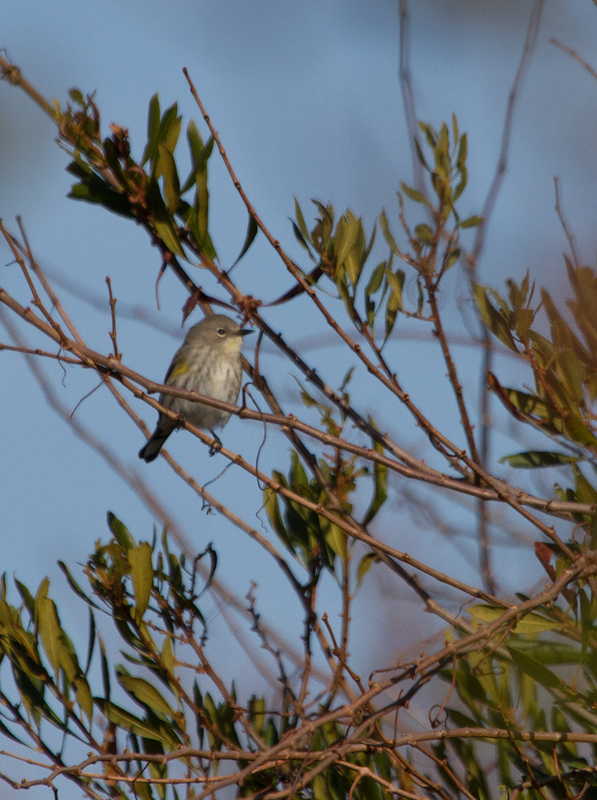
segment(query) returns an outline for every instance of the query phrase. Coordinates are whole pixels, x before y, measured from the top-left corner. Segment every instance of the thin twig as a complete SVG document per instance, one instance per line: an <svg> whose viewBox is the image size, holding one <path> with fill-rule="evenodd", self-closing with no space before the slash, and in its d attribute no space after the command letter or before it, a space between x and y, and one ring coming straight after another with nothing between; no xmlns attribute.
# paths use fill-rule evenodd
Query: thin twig
<svg viewBox="0 0 597 800"><path fill-rule="evenodd" d="M508 99L496 172L482 211L482 221L477 229L474 246L472 252L472 263L476 264L484 247L486 232L506 173L509 150L516 106L523 82L531 62L535 49L545 0L534 0L521 57Z"/></svg>
<svg viewBox="0 0 597 800"><path fill-rule="evenodd" d="M574 265L577 269L581 267L581 262L577 250L573 234L566 220L561 201L560 190L560 181L558 177L554 177L555 197L555 210L569 245Z"/></svg>
<svg viewBox="0 0 597 800"><path fill-rule="evenodd" d="M110 336L112 342L114 355L118 361L122 361L122 353L119 352L117 343L116 322L116 316L115 312L116 300L113 296L112 291L111 280L109 276L106 276L105 280L108 288L109 296L109 303L111 315L112 325Z"/></svg>
<svg viewBox="0 0 597 800"><path fill-rule="evenodd" d="M407 133L412 156L414 183L416 190L424 196L426 196L423 168L419 159L417 145L419 141L414 96L411 79L410 62L410 18L408 4L408 0L399 0L399 21L400 27L399 50L399 77L407 128Z"/></svg>
<svg viewBox="0 0 597 800"><path fill-rule="evenodd" d="M597 72L588 62L581 58L579 54L573 49L565 45L556 38L550 38L548 42L558 47L571 56L588 71L591 76L597 80Z"/></svg>

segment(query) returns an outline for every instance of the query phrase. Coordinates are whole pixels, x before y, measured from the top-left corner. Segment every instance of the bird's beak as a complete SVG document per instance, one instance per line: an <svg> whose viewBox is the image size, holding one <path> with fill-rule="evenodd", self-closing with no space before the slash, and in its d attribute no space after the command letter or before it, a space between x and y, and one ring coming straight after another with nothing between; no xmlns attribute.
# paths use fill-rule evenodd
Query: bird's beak
<svg viewBox="0 0 597 800"><path fill-rule="evenodd" d="M237 331L237 335L243 337L247 335L252 334L254 331L250 329L239 329L241 330Z"/></svg>

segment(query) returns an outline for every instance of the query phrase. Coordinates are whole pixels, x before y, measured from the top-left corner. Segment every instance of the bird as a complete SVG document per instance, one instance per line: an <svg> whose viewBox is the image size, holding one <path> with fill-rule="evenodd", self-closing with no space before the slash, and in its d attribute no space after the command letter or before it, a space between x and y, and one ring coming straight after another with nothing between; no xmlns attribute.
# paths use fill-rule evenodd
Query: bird
<svg viewBox="0 0 597 800"><path fill-rule="evenodd" d="M244 337L254 331L243 329L237 322L225 315L209 315L190 328L182 345L175 354L165 377L164 384L171 387L191 391L232 404L237 402L242 380L241 347ZM161 393L159 400L160 404L192 425L211 432L220 448L222 444L213 429L223 427L228 421L230 413L207 405ZM137 456L149 463L157 457L163 445L172 432L181 424L160 412L155 430Z"/></svg>

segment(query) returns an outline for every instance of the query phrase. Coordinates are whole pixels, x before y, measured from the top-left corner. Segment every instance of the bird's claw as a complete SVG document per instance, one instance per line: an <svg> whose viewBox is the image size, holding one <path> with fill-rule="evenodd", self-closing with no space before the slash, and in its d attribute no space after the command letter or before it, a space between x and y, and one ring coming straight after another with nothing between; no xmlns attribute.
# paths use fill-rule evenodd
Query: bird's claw
<svg viewBox="0 0 597 800"><path fill-rule="evenodd" d="M212 431L210 431L214 438L214 442L210 445L208 453L210 457L215 455L215 454L220 452L222 448L222 443L218 436Z"/></svg>

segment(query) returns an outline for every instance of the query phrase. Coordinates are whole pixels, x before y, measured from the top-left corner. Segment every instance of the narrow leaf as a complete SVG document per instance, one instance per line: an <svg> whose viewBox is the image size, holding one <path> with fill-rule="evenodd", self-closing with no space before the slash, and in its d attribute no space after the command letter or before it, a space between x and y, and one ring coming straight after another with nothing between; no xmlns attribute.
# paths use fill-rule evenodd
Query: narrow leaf
<svg viewBox="0 0 597 800"><path fill-rule="evenodd" d="M420 203L425 205L429 205L429 202L425 196L419 192L405 184L406 183L401 182L400 186L405 195L415 202Z"/></svg>
<svg viewBox="0 0 597 800"><path fill-rule="evenodd" d="M141 161L142 166L151 158L152 158L157 147L159 133L160 113L160 107L158 93L153 95L150 101L148 113L147 136L147 143Z"/></svg>
<svg viewBox="0 0 597 800"><path fill-rule="evenodd" d="M371 567L377 558L376 554L373 552L368 552L360 561L357 570L357 587L359 587L364 577Z"/></svg>
<svg viewBox="0 0 597 800"><path fill-rule="evenodd" d="M163 178L163 190L165 202L168 209L172 215L176 213L180 203L180 185L175 161L171 152L161 141L158 146L160 168Z"/></svg>
<svg viewBox="0 0 597 800"><path fill-rule="evenodd" d="M566 465L577 462L578 458L561 453L544 451L529 451L502 457L499 463L505 463L514 468L532 469Z"/></svg>
<svg viewBox="0 0 597 800"><path fill-rule="evenodd" d="M136 618L137 623L140 624L148 605L153 585L153 580L152 549L150 544L146 542L142 542L139 546L128 551L128 558L131 569L131 577L135 596Z"/></svg>
<svg viewBox="0 0 597 800"><path fill-rule="evenodd" d="M513 647L506 645L507 648L514 661L520 669L544 687L554 689L563 689L562 681L550 670L534 658Z"/></svg>
<svg viewBox="0 0 597 800"><path fill-rule="evenodd" d="M136 545L135 541L124 524L111 512L107 512L107 523L110 530L121 546L126 550L128 550Z"/></svg>
<svg viewBox="0 0 597 800"><path fill-rule="evenodd" d="M169 719L173 717L173 711L172 707L155 687L147 681L129 674L121 667L117 669L117 678L120 685L136 700L142 705L148 707L158 714L162 714Z"/></svg>
<svg viewBox="0 0 597 800"><path fill-rule="evenodd" d="M247 252L251 246L259 230L257 223L252 215L249 214L249 218L247 231L245 241L238 257L228 271L228 274L232 268L235 267Z"/></svg>

